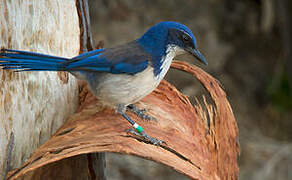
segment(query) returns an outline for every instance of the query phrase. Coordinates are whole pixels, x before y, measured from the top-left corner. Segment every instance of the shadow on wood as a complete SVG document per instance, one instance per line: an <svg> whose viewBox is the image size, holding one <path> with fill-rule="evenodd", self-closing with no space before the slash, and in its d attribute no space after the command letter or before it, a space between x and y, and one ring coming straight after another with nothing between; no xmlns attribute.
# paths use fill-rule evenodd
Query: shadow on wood
<svg viewBox="0 0 292 180"><path fill-rule="evenodd" d="M129 113L132 118L140 124L149 135L165 141L167 143L162 146L155 146L144 142L140 139L124 132L131 127L122 117L113 110L97 106L97 100L89 92L85 90L80 94L84 101L81 104L77 113L72 116L48 141L39 148L23 166L9 173L9 179L15 179L27 176L28 172L32 172L44 167L50 163L58 161L63 162L65 158L77 158L75 156L89 153L98 152L114 152L138 156L164 164L193 179L237 179L239 170L237 160L239 154L238 133L237 125L229 103L224 92L217 81L212 77L197 67L191 66L184 62L174 61L172 67L185 71L193 75L200 81L210 94L214 102L215 107L209 104L205 101L204 105L197 103L194 107L186 96L182 95L176 88L164 80L155 91L138 103L138 107L148 109L150 114L158 119L158 122L148 122L139 120L137 116Z"/></svg>

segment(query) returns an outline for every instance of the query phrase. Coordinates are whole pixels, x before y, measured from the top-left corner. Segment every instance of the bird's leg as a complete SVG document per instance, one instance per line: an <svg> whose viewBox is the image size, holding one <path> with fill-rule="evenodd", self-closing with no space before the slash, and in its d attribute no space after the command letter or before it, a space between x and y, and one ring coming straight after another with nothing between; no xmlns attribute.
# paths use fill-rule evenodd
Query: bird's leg
<svg viewBox="0 0 292 180"><path fill-rule="evenodd" d="M127 109L125 105L120 104L119 106L118 104L117 112L121 114L135 129L137 131L135 131L132 129L128 129L127 132L131 133L137 136L141 137L147 141L153 144L154 145L160 145L165 142L164 141L148 136L145 132L141 126L136 123L126 114L125 110Z"/></svg>
<svg viewBox="0 0 292 180"><path fill-rule="evenodd" d="M151 120L157 121L157 120L156 118L146 114L144 113L148 110L144 109L140 109L138 108L133 104L131 104L127 106L127 108L141 118L141 119L149 121L153 121Z"/></svg>

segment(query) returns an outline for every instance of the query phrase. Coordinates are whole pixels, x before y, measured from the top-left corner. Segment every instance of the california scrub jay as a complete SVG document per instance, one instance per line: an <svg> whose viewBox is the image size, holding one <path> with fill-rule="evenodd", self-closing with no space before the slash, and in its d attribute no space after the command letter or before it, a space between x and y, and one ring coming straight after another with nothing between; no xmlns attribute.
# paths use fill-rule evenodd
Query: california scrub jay
<svg viewBox="0 0 292 180"><path fill-rule="evenodd" d="M152 92L159 84L166 74L171 64L173 58L177 55L185 53L189 53L207 65L206 60L197 48L195 37L189 28L177 22L160 22L152 27L141 37L131 42L116 47L105 49L99 49L84 53L72 58L66 58L25 51L1 49L0 56L5 57L0 59L0 66L4 69L12 69L18 71L65 71L69 72L79 79L86 80L89 85L91 91L99 100L102 104L116 109L137 131L130 130L128 131L142 137L154 145L160 145L162 141L147 135L142 128L129 117L126 113L127 109L132 111L142 118L151 119L151 116L145 115L143 111L136 108L133 104L137 102Z"/></svg>

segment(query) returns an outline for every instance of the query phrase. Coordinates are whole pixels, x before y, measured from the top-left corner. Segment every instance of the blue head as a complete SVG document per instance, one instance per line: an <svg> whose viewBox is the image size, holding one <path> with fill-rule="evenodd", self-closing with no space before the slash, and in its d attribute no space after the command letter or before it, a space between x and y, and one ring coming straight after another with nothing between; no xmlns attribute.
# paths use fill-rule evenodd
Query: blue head
<svg viewBox="0 0 292 180"><path fill-rule="evenodd" d="M176 52L176 56L185 52L189 53L205 64L208 64L204 57L197 48L196 39L190 29L184 25L176 22L160 22L149 29L142 37L137 40L139 44L143 46L147 52L157 57L157 58L161 57L165 55L168 47L172 47Z"/></svg>

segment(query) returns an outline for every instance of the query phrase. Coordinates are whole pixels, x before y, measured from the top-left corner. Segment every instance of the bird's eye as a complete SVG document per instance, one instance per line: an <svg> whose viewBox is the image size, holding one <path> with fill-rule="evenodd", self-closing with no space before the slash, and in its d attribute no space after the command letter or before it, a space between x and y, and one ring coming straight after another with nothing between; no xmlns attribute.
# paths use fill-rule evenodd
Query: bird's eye
<svg viewBox="0 0 292 180"><path fill-rule="evenodd" d="M183 34L182 37L184 42L188 42L190 39L187 35Z"/></svg>

